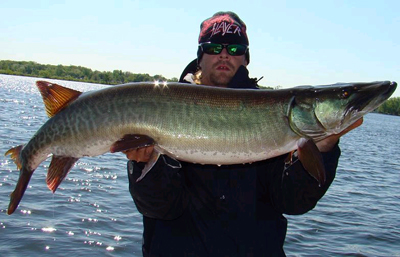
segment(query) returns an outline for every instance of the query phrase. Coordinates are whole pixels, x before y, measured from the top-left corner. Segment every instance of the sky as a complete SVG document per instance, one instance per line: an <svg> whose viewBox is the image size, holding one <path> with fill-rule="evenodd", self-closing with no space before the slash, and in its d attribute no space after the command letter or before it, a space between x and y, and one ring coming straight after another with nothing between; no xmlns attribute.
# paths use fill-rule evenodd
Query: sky
<svg viewBox="0 0 400 257"><path fill-rule="evenodd" d="M257 1L250 0L234 1L210 0L192 1L160 0L116 1L88 0L70 1L0 0L0 60L33 61L44 64L85 66L93 70L106 71L120 70L153 75L162 75L167 78L179 77L186 65L196 57L200 23L219 11L234 11L246 23L250 46L250 62L248 66L251 77L264 78L258 83L264 86L280 87L284 88L302 85L321 85L342 82L366 82L382 80L400 81L400 0L377 0L271 1L267 0ZM393 95L400 97L400 88Z"/></svg>

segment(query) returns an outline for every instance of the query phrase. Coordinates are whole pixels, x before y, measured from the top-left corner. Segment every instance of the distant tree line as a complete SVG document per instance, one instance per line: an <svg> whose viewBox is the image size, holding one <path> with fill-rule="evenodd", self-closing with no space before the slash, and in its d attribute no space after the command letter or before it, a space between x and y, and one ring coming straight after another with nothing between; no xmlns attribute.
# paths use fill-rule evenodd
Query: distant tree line
<svg viewBox="0 0 400 257"><path fill-rule="evenodd" d="M400 97L392 97L386 101L380 106L377 108L376 112L386 114L395 115L400 116Z"/></svg>
<svg viewBox="0 0 400 257"><path fill-rule="evenodd" d="M134 73L126 71L124 72L120 70L108 71L94 71L86 67L70 65L71 66L57 65L41 64L31 61L22 61L0 60L0 74L4 74L26 76L46 78L87 82L105 84L119 84L131 82L154 81L156 80L161 81L178 81L177 78L168 79L160 75L151 76L148 74Z"/></svg>

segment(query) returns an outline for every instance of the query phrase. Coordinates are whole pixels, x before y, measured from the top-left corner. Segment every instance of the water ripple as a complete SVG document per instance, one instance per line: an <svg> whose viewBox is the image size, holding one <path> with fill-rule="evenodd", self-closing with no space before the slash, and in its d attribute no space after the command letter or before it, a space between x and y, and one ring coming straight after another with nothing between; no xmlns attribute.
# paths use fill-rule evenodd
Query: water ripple
<svg viewBox="0 0 400 257"><path fill-rule="evenodd" d="M135 208L129 193L126 172L126 161L124 155L108 154L94 158L81 158L54 195L48 190L45 183L46 171L50 162L43 162L35 173L18 210L11 216L5 215L10 192L14 189L18 176L14 163L0 154L0 251L2 256L137 256L141 255L142 218ZM400 117L396 117L374 114L368 114L360 128L345 135L340 144L342 151L336 178L328 192L313 210L302 216L287 216L289 222L285 250L288 256L400 256L400 220L399 216L400 204L400 141L399 133ZM4 153L11 147L27 141L47 118L43 108L41 98L34 85L35 78L0 75L0 108L2 112L0 119L0 129L2 136L0 143L0 152ZM62 81L58 83L83 91L97 89L104 86L84 83Z"/></svg>

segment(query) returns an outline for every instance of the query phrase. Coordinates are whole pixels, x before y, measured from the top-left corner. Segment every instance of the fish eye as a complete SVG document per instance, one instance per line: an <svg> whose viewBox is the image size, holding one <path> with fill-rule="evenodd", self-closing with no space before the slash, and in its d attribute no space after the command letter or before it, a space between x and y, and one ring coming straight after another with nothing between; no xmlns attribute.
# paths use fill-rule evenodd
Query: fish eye
<svg viewBox="0 0 400 257"><path fill-rule="evenodd" d="M345 99L349 97L350 96L350 92L346 90L343 90L341 93L340 97L343 99Z"/></svg>

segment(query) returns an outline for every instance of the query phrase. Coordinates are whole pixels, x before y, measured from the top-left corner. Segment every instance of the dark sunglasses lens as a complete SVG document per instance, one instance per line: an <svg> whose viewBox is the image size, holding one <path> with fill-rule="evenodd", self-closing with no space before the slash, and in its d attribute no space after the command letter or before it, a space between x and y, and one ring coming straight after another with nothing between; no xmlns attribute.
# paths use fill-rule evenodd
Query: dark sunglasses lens
<svg viewBox="0 0 400 257"><path fill-rule="evenodd" d="M223 46L221 44L207 43L208 44L203 44L202 47L204 53L212 55L220 54L222 52Z"/></svg>
<svg viewBox="0 0 400 257"><path fill-rule="evenodd" d="M220 54L225 46L225 45L214 43L205 43L201 45L203 52L207 54L214 55ZM238 44L230 44L232 45L227 45L226 47L228 54L232 55L233 56L239 56L245 54L247 50L247 46Z"/></svg>
<svg viewBox="0 0 400 257"><path fill-rule="evenodd" d="M228 45L227 48L228 53L233 56L239 56L245 54L245 53L247 49L247 47L243 45Z"/></svg>

